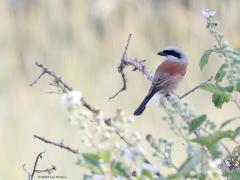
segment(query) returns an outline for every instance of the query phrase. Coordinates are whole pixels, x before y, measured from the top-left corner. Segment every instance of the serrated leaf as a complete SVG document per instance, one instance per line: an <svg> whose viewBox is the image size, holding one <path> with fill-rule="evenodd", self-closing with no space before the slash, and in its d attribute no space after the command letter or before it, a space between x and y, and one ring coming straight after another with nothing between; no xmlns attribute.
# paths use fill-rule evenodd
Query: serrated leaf
<svg viewBox="0 0 240 180"><path fill-rule="evenodd" d="M115 161L114 160L111 164L111 170L113 174L114 175L116 176L129 177L128 173L128 169L127 168L123 163Z"/></svg>
<svg viewBox="0 0 240 180"><path fill-rule="evenodd" d="M141 175L149 178L149 180L153 180L154 175L153 175L151 171L146 169L143 169Z"/></svg>
<svg viewBox="0 0 240 180"><path fill-rule="evenodd" d="M228 138L232 139L234 138L234 134L233 131L229 130L227 131L218 131L213 134L212 134L208 136L203 136L193 139L192 141L202 145L204 145L209 149L210 149L219 141L224 138Z"/></svg>
<svg viewBox="0 0 240 180"><path fill-rule="evenodd" d="M104 160L104 162L108 163L108 161L109 163L111 159L111 155L110 151L102 151L99 153L99 157Z"/></svg>
<svg viewBox="0 0 240 180"><path fill-rule="evenodd" d="M206 50L202 56L199 63L199 64L201 71L208 62L209 55L214 51L211 49L210 50Z"/></svg>
<svg viewBox="0 0 240 180"><path fill-rule="evenodd" d="M212 99L213 104L214 102L215 107L220 108L222 108L222 106L225 102L226 103L230 101L230 98L226 98L226 97L215 94L213 94Z"/></svg>
<svg viewBox="0 0 240 180"><path fill-rule="evenodd" d="M205 114L203 115L202 115L192 120L192 121L189 126L189 134L196 130L206 119L206 114Z"/></svg>
<svg viewBox="0 0 240 180"><path fill-rule="evenodd" d="M239 120L240 118L240 116L238 116L233 118L232 118L224 121L220 126L219 129L221 129L230 123L236 120Z"/></svg>
<svg viewBox="0 0 240 180"><path fill-rule="evenodd" d="M100 158L97 154L87 153L82 153L82 156L84 160L84 162L79 165L82 167L84 167L95 173L101 173L102 171L100 167L100 161L99 163Z"/></svg>
<svg viewBox="0 0 240 180"><path fill-rule="evenodd" d="M230 95L227 93L226 93L224 88L216 84L209 83L205 83L201 85L200 84L200 88L204 90L208 91L223 97L226 99L230 99Z"/></svg>
<svg viewBox="0 0 240 180"><path fill-rule="evenodd" d="M215 79L217 83L222 81L226 74L226 69L227 71L228 63L227 65L226 63L222 65L215 76Z"/></svg>

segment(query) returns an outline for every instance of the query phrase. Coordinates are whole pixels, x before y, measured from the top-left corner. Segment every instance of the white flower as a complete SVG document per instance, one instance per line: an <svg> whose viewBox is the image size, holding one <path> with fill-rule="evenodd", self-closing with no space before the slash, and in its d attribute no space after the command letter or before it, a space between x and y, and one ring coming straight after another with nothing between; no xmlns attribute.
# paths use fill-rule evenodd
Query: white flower
<svg viewBox="0 0 240 180"><path fill-rule="evenodd" d="M117 176L116 178L115 176L115 180L125 180L127 179L121 176Z"/></svg>
<svg viewBox="0 0 240 180"><path fill-rule="evenodd" d="M208 161L209 167L214 168L212 169L218 168L219 164L220 165L222 161L221 159L216 159L214 160L210 160Z"/></svg>
<svg viewBox="0 0 240 180"><path fill-rule="evenodd" d="M157 167L153 165L148 163L144 163L143 165L143 169L149 170L150 171L155 174L158 172L158 168Z"/></svg>
<svg viewBox="0 0 240 180"><path fill-rule="evenodd" d="M102 174L95 174L92 176L93 180L105 180L105 176Z"/></svg>
<svg viewBox="0 0 240 180"><path fill-rule="evenodd" d="M228 52L233 52L234 50L234 49L228 46L229 47L227 47L224 49Z"/></svg>
<svg viewBox="0 0 240 180"><path fill-rule="evenodd" d="M82 97L82 95L80 91L69 91L71 92L62 94L61 99L62 104L68 107L76 104L79 104Z"/></svg>
<svg viewBox="0 0 240 180"><path fill-rule="evenodd" d="M126 148L123 150L123 154L128 157L128 158L133 160L134 158L135 160L134 155L130 148Z"/></svg>
<svg viewBox="0 0 240 180"><path fill-rule="evenodd" d="M200 152L200 148L197 146L189 144L184 144L184 149L186 152L187 153L191 153L192 154Z"/></svg>
<svg viewBox="0 0 240 180"><path fill-rule="evenodd" d="M136 149L140 154L144 155L145 154L145 150L142 146L138 144L137 146L136 144Z"/></svg>
<svg viewBox="0 0 240 180"><path fill-rule="evenodd" d="M213 17L215 15L216 11L212 11L209 9L204 9L202 12L202 16L205 17L209 18L207 17Z"/></svg>
<svg viewBox="0 0 240 180"><path fill-rule="evenodd" d="M173 140L168 138L169 139L165 139L165 143L168 145L170 145L170 146L174 144L174 141Z"/></svg>

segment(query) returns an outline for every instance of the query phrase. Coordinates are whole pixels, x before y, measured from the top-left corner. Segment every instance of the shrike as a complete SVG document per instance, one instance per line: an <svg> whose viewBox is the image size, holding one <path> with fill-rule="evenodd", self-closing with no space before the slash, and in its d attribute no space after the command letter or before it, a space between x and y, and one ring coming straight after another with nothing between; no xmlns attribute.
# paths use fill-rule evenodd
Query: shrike
<svg viewBox="0 0 240 180"><path fill-rule="evenodd" d="M158 55L167 57L166 58L166 60L160 64L156 70L154 75L153 82L147 95L142 102L139 107L135 110L134 115L141 115L142 113L145 109L148 102L156 93L160 93L164 96L176 90L179 84L184 77L186 72L188 62L187 58L185 54L182 50L177 47L172 46L168 46L164 50L157 53Z"/></svg>

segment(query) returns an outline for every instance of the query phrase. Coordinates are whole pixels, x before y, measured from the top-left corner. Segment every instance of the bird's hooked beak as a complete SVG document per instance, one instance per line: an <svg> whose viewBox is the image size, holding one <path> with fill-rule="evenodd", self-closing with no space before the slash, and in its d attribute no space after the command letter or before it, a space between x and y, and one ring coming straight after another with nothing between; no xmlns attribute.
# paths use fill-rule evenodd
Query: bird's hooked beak
<svg viewBox="0 0 240 180"><path fill-rule="evenodd" d="M158 55L163 56L167 56L167 53L163 52L165 51L161 51L157 53Z"/></svg>

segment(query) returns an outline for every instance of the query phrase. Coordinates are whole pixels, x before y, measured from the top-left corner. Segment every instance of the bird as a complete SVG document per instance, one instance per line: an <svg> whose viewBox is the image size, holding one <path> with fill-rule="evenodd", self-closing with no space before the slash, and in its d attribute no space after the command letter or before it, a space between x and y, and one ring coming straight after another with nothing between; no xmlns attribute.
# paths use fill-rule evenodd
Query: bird
<svg viewBox="0 0 240 180"><path fill-rule="evenodd" d="M156 54L162 56L163 56L167 59L159 65L156 70L154 75L152 84L147 95L142 102L139 107L135 110L134 115L137 116L141 115L145 109L148 102L156 93L158 93L164 96L168 96L169 94L174 92L178 87L179 83L183 80L185 76L188 63L188 61L187 57L183 51L178 47L174 46L168 46L161 51Z"/></svg>

